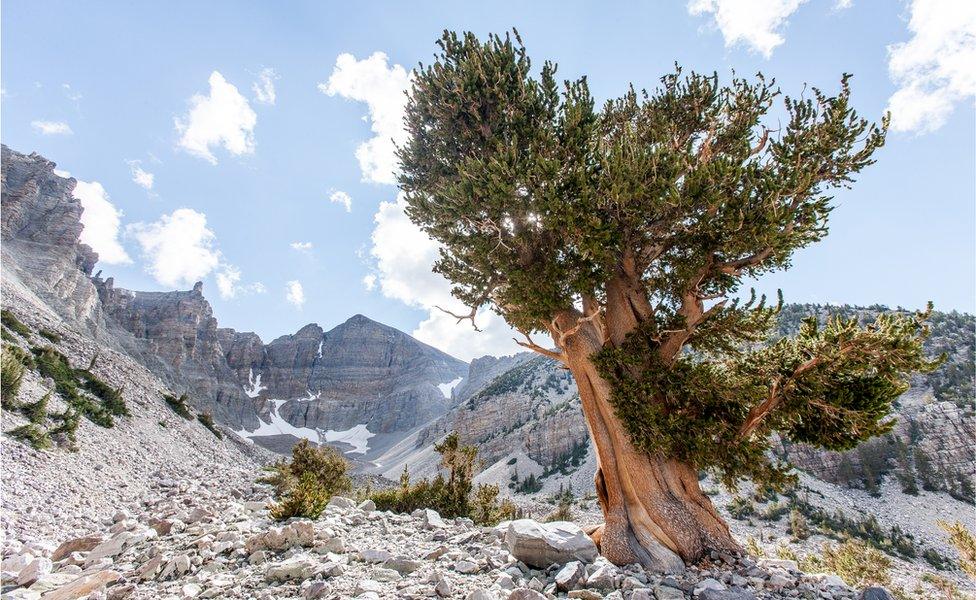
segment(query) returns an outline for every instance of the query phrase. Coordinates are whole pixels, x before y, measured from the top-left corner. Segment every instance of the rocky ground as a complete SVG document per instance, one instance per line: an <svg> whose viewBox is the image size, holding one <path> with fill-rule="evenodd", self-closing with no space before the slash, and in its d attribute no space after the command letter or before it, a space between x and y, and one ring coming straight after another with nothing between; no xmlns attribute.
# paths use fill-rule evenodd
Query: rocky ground
<svg viewBox="0 0 976 600"><path fill-rule="evenodd" d="M266 486L247 484L231 485L159 480L156 497L133 511L121 511L102 522L99 531L79 538L22 543L9 539L5 544L2 571L5 598L57 600L82 597L115 599L186 598L462 598L471 600L551 598L555 597L678 600L687 598L737 600L768 598L886 598L880 590L860 591L849 589L837 576L799 573L793 561L713 555L714 563L689 568L686 572L668 576L647 573L636 566L618 568L597 557L596 549L579 528L571 523L542 525L527 519L494 527L477 527L468 519L442 519L434 511L417 511L413 516L375 511L368 501L357 506L351 499L335 497L319 520L271 521L268 515L270 491Z"/></svg>

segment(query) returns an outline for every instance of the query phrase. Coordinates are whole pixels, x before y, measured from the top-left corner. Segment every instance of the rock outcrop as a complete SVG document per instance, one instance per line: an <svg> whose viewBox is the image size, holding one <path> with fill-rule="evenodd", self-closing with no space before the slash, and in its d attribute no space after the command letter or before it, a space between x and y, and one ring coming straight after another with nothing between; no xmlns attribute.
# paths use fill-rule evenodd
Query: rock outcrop
<svg viewBox="0 0 976 600"><path fill-rule="evenodd" d="M128 352L170 384L175 393L186 392L192 405L199 410L211 413L215 419L237 429L257 426L257 409L240 384L235 372L228 367L218 334L217 320L199 282L190 291L154 292L132 291L114 286L114 280L95 278L95 283L110 328L125 332L117 337Z"/></svg>
<svg viewBox="0 0 976 600"><path fill-rule="evenodd" d="M36 154L24 155L3 145L0 149L2 157L2 246L3 280L5 285L23 285L57 310L60 315L90 329L97 327L101 317L97 295L89 280L98 255L89 247L79 241L83 227L80 220L83 209L80 201L71 195L77 180L54 174L56 164Z"/></svg>

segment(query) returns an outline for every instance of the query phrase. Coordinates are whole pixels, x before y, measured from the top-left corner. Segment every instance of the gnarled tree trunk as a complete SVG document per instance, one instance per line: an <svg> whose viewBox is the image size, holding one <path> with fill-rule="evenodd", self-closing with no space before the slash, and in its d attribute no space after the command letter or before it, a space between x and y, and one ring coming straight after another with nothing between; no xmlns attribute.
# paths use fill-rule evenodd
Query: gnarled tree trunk
<svg viewBox="0 0 976 600"><path fill-rule="evenodd" d="M562 349L578 386L582 407L598 460L596 489L606 522L592 534L605 557L615 564L639 563L650 569L665 572L682 571L685 563L699 561L709 550L738 551L739 547L730 534L728 527L700 488L696 469L692 465L664 456L650 456L637 450L631 443L626 430L610 403L610 385L600 375L592 361L593 355L601 349L606 333L613 337L613 328L621 324L609 322L603 331L594 323L586 323L573 334L562 341ZM566 316L562 326L565 331L578 318Z"/></svg>

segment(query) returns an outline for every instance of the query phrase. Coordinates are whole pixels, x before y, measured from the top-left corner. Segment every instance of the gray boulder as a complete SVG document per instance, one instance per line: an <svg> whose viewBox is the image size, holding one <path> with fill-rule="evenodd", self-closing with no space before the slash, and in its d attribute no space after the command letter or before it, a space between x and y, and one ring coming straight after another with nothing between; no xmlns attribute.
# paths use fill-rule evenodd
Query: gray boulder
<svg viewBox="0 0 976 600"><path fill-rule="evenodd" d="M527 565L537 568L546 568L553 564L564 564L572 561L591 562L595 560L599 553L592 539L579 527L573 523L562 521L542 524L530 519L522 519L510 522L505 539L509 552Z"/></svg>

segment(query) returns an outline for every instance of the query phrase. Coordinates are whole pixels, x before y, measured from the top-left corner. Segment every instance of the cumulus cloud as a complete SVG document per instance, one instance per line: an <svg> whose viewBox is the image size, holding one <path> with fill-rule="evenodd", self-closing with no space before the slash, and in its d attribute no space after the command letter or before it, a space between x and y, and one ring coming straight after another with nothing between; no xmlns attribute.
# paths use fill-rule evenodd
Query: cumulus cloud
<svg viewBox="0 0 976 600"><path fill-rule="evenodd" d="M388 57L383 52L376 52L366 59L358 60L351 54L345 53L338 56L332 73L327 82L318 84L319 91L329 96L338 96L367 104L369 114L368 118L374 137L363 143L357 148L356 153L364 181L388 184L394 184L397 161L395 154L395 144L402 143L405 137L403 119L406 103L405 91L409 89L411 75L400 65L388 65Z"/></svg>
<svg viewBox="0 0 976 600"><path fill-rule="evenodd" d="M194 95L189 101L190 109L186 116L175 118L176 129L180 135L178 145L187 152L214 164L218 162L210 148L223 146L226 151L235 156L253 153L255 147L254 130L257 119L256 114L242 94L217 71L213 71L209 78L209 94L205 96L200 94Z"/></svg>
<svg viewBox="0 0 976 600"><path fill-rule="evenodd" d="M487 310L480 311L475 320L482 332L475 331L467 321L458 323L456 319L435 307L439 306L459 314L468 313L467 309L450 294L451 285L444 277L432 271L432 265L438 257L438 244L411 222L404 212L406 203L401 193L394 202L382 202L374 218L375 227L372 233L370 254L375 263L376 274L368 275L362 280L367 289L377 285L383 295L428 312L428 317L411 333L418 339L466 361L485 354L504 355L523 350L511 340L516 335L501 318Z"/></svg>
<svg viewBox="0 0 976 600"><path fill-rule="evenodd" d="M66 122L41 120L35 120L31 122L31 126L37 131L43 135L69 135L74 133L71 128Z"/></svg>
<svg viewBox="0 0 976 600"><path fill-rule="evenodd" d="M769 58L775 48L785 42L781 31L788 23L788 18L807 0L690 0L686 8L690 14L696 16L711 15L710 25L718 29L722 34L727 48L741 44L753 51L761 53L765 58ZM837 7L844 7L845 1L839 0Z"/></svg>
<svg viewBox="0 0 976 600"><path fill-rule="evenodd" d="M113 205L104 187L98 182L78 181L72 195L82 203L83 211L80 220L84 227L79 239L99 254L99 261L109 264L128 264L132 262L119 240L122 212ZM63 176L70 177L66 171Z"/></svg>
<svg viewBox="0 0 976 600"><path fill-rule="evenodd" d="M286 301L300 309L305 304L305 296L302 284L298 280L287 281L286 288Z"/></svg>
<svg viewBox="0 0 976 600"><path fill-rule="evenodd" d="M266 288L262 283L256 282L249 284L241 284L242 274L239 268L229 264L222 264L219 271L215 273L215 278L220 296L224 299L232 299L240 295L266 293Z"/></svg>
<svg viewBox="0 0 976 600"><path fill-rule="evenodd" d="M371 291L375 289L376 285L377 276L374 274L367 274L362 278L362 282L364 287L367 291Z"/></svg>
<svg viewBox="0 0 976 600"><path fill-rule="evenodd" d="M274 69L270 68L265 68L258 74L258 80L252 84L252 89L256 102L268 105L274 105L276 101L276 92L274 83L279 77Z"/></svg>
<svg viewBox="0 0 976 600"><path fill-rule="evenodd" d="M290 245L291 248L299 252L308 252L312 250L313 246L312 242L292 242Z"/></svg>
<svg viewBox="0 0 976 600"><path fill-rule="evenodd" d="M352 199L346 192L342 191L335 191L330 194L329 199L332 203L340 204L345 207L346 212L351 212Z"/></svg>
<svg viewBox="0 0 976 600"><path fill-rule="evenodd" d="M141 187L148 191L152 190L154 183L154 174L143 169L140 165L140 161L127 161L131 171L132 181Z"/></svg>
<svg viewBox="0 0 976 600"><path fill-rule="evenodd" d="M964 104L971 109L976 90L976 4L970 0L912 0L908 28L912 36L907 42L894 44L888 47L889 75L898 88L889 100L888 107L892 115L892 128L898 131L931 132L943 126L957 105Z"/></svg>
<svg viewBox="0 0 976 600"><path fill-rule="evenodd" d="M219 267L222 256L215 243L217 237L207 225L206 215L189 208L180 208L152 223L134 223L127 228L127 233L135 238L141 247L147 271L158 283L170 287L186 286L202 279Z"/></svg>

